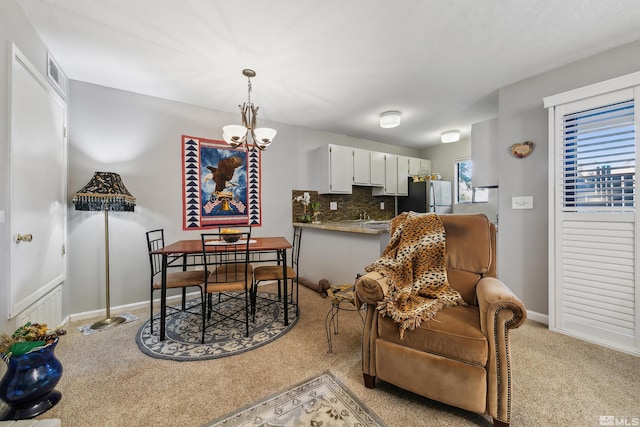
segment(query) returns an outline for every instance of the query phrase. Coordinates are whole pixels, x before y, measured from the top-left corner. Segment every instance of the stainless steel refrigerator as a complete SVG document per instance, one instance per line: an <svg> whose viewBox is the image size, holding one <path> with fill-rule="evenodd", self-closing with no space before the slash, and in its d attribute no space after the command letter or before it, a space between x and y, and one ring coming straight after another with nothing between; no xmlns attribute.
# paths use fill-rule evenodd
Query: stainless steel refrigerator
<svg viewBox="0 0 640 427"><path fill-rule="evenodd" d="M428 180L421 182L413 182L409 178L408 189L408 196L397 197L397 213L408 211L419 212L452 213L452 184L450 181L434 180Z"/></svg>

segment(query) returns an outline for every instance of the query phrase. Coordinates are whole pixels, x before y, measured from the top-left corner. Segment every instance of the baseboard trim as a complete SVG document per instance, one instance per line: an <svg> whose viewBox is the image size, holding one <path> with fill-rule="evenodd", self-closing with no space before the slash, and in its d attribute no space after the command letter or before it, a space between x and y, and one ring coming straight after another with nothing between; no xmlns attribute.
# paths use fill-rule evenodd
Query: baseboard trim
<svg viewBox="0 0 640 427"><path fill-rule="evenodd" d="M548 326L549 324L549 316L546 314L544 314L529 310L527 310L527 319L535 321L544 324Z"/></svg>
<svg viewBox="0 0 640 427"><path fill-rule="evenodd" d="M87 311L71 314L67 317L66 321L70 322L73 321L91 319L106 316L106 308L104 309ZM112 307L110 310L112 314L118 314L135 310L146 308L149 306L149 300ZM170 304L181 301L181 295L176 295L167 297L167 303ZM200 292L187 293L187 297L200 297ZM160 298L154 299L154 303L160 303Z"/></svg>
<svg viewBox="0 0 640 427"><path fill-rule="evenodd" d="M67 325L70 322L80 320L94 319L94 318L106 316L106 308L104 309L81 312L68 315L63 322L63 325ZM149 306L149 300L112 307L111 308L111 314L118 314L134 310L145 308ZM167 296L167 303L170 304L181 301L181 295ZM187 297L200 297L200 292L187 293ZM272 283L276 283L276 281L266 281L258 285L260 286L265 286ZM160 303L160 298L154 299L154 303Z"/></svg>

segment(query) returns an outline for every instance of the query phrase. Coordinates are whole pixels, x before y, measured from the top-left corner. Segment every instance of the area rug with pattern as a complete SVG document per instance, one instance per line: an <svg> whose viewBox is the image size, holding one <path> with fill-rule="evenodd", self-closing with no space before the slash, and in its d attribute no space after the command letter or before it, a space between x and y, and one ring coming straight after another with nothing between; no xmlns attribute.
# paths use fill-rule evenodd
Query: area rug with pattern
<svg viewBox="0 0 640 427"><path fill-rule="evenodd" d="M370 427L378 426L386 427L385 423L370 409L361 402L343 385L328 372L318 377L305 382L287 391L267 398L202 426L207 427L274 426L317 426L328 427L347 426Z"/></svg>
<svg viewBox="0 0 640 427"><path fill-rule="evenodd" d="M163 342L159 340L160 323L158 314L154 316L153 333L151 333L151 324L149 320L140 328L136 335L136 341L140 350L151 357L179 361L191 361L221 358L245 352L276 340L294 327L298 320L295 304L288 304L288 325L284 326L284 305L274 293L258 292L255 321L249 323L249 337L245 333L245 324L237 321L222 318L216 319L217 314L213 313L212 318L206 330L204 344L201 343L202 335L202 323L200 299L190 300L186 311L177 311L166 318L166 338ZM217 304L223 313L229 314L244 310L244 300L222 295L223 301ZM178 304L175 309L181 308Z"/></svg>

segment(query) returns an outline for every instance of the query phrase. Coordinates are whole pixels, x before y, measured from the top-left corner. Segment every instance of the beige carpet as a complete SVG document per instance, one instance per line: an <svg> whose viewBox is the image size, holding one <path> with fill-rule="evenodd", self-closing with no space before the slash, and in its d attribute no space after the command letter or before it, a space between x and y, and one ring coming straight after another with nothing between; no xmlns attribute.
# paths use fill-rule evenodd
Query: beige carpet
<svg viewBox="0 0 640 427"><path fill-rule="evenodd" d="M334 352L328 355L323 321L329 308L329 300L302 286L300 321L289 333L274 342L238 356L198 362L176 362L151 358L140 352L134 340L135 333L148 316L145 310L133 311L140 319L90 336L84 336L74 328L88 321L68 326L68 335L62 338L56 352L65 369L57 389L63 393L62 402L39 418L60 417L64 427L183 426L199 426L327 371L337 378L391 427L422 426L488 426L491 422L484 417L422 398L379 381L374 390L363 387L360 363L360 336L362 323L355 313L341 313L340 334L333 340ZM511 334L514 368L513 426L599 426L599 416L640 417L640 358L617 352L548 331L544 325L530 321Z"/></svg>

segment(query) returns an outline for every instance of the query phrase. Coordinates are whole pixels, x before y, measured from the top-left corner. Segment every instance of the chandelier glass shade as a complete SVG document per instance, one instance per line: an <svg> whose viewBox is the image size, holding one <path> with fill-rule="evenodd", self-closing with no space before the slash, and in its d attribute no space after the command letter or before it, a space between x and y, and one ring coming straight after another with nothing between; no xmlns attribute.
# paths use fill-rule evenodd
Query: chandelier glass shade
<svg viewBox="0 0 640 427"><path fill-rule="evenodd" d="M257 114L259 107L255 106L251 101L252 84L250 79L256 75L255 71L248 69L244 69L242 74L248 78L248 101L239 106L241 113L242 125L228 125L223 127L223 138L227 144L233 148L236 148L244 144L247 150L253 151L260 150L264 150L270 145L277 133L276 129L266 128L257 128Z"/></svg>

